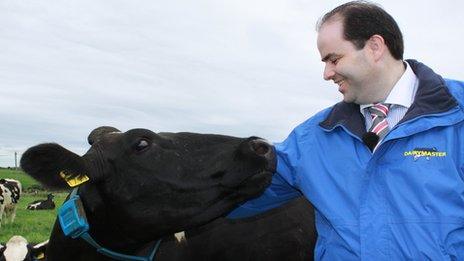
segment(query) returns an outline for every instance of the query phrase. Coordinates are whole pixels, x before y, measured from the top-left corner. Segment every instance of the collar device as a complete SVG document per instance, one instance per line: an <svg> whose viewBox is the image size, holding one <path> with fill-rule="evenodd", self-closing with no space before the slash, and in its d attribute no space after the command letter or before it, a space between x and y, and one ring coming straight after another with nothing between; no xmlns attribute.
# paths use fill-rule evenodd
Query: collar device
<svg viewBox="0 0 464 261"><path fill-rule="evenodd" d="M90 227L86 217L82 202L78 194L78 187L73 189L68 200L60 207L58 215L59 222L64 235L74 239L81 238L94 247L100 253L117 260L152 261L158 249L161 242L161 239L157 241L150 255L148 256L137 256L127 255L115 252L101 246L92 238L88 232Z"/></svg>
<svg viewBox="0 0 464 261"><path fill-rule="evenodd" d="M88 232L89 226L83 206L82 202L80 198L77 194L77 189L73 189L73 190L68 200L63 204L59 210L58 218L62 229L65 236L69 236L74 239L80 237L84 233Z"/></svg>

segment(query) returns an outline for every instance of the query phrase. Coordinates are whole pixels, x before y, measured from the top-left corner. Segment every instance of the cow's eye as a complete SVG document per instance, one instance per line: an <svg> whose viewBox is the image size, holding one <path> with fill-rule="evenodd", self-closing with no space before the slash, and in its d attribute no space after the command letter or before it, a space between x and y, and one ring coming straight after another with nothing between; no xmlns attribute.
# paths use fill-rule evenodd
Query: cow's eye
<svg viewBox="0 0 464 261"><path fill-rule="evenodd" d="M149 143L148 140L144 139L140 139L137 143L135 147L136 151L140 152L149 147Z"/></svg>

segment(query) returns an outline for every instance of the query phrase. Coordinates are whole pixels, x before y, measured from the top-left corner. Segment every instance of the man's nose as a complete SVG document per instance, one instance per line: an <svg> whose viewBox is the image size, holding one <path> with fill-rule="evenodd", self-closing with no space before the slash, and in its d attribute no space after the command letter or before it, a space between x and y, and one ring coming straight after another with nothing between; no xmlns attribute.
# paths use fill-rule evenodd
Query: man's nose
<svg viewBox="0 0 464 261"><path fill-rule="evenodd" d="M333 67L330 63L326 63L325 66L323 76L324 80L328 80L326 81L333 79L333 78L335 74L334 68Z"/></svg>

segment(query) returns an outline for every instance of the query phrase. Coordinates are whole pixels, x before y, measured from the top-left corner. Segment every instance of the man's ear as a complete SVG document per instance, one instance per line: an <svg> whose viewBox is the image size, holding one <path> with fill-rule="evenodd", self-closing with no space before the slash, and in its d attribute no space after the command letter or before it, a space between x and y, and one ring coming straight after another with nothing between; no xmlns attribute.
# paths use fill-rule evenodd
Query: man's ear
<svg viewBox="0 0 464 261"><path fill-rule="evenodd" d="M51 143L45 143L29 148L23 155L20 162L21 168L28 174L48 188L55 189L64 189L78 185L89 180L90 175L86 165L86 161L81 157L57 144Z"/></svg>
<svg viewBox="0 0 464 261"><path fill-rule="evenodd" d="M376 62L380 60L383 56L386 51L388 51L384 38L381 36L376 34L372 36L366 41L366 46L369 50L369 51L373 58Z"/></svg>

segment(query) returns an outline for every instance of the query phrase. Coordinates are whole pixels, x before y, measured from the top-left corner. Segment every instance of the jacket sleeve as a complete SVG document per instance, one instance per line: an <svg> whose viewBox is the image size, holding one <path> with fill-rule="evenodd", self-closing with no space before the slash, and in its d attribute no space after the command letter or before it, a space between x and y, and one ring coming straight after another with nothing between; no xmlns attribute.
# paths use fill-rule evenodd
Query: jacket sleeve
<svg viewBox="0 0 464 261"><path fill-rule="evenodd" d="M242 204L227 215L227 218L242 218L249 217L279 206L301 195L297 188L297 184L294 169L294 165L298 157L298 153L297 140L293 131L284 142L275 145L277 157L277 168L276 172L273 176L271 184L263 193L262 195L254 199L248 201Z"/></svg>

